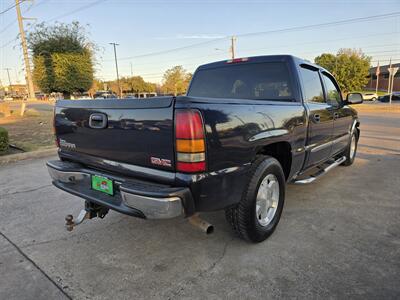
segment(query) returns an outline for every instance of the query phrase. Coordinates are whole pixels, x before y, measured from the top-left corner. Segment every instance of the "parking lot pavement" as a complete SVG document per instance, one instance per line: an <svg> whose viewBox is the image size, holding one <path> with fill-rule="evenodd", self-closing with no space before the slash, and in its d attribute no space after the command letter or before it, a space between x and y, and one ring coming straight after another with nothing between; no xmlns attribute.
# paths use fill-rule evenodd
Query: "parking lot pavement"
<svg viewBox="0 0 400 300"><path fill-rule="evenodd" d="M326 298L399 299L400 293L400 114L384 113L365 113L361 115L362 131L357 159L353 166L336 168L318 181L308 186L288 186L285 206L281 221L275 233L264 244L250 244L236 238L225 221L222 212L203 214L204 218L213 223L216 228L214 235L205 236L182 219L163 221L146 221L111 212L102 220L91 220L69 233L64 230L64 218L66 214L79 212L83 204L81 199L71 196L52 187L44 165L45 159L27 161L5 166L0 169L0 299L139 299L160 298L165 299L186 298L190 299L263 298Z"/></svg>

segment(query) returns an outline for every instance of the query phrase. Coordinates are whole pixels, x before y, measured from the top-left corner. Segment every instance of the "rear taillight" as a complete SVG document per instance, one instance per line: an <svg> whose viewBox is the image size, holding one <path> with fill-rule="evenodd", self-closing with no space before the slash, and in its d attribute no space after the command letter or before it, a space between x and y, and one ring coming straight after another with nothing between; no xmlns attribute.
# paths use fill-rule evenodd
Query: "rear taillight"
<svg viewBox="0 0 400 300"><path fill-rule="evenodd" d="M203 121L200 112L196 110L177 110L175 114L175 132L177 157L177 171L191 173L202 172L206 170L205 140Z"/></svg>

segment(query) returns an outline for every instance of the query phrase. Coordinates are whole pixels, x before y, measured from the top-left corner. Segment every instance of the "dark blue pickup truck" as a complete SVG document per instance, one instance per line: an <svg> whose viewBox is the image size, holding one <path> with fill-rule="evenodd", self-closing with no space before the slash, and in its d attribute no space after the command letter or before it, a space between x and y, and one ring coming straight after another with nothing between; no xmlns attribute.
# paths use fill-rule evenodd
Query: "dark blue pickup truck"
<svg viewBox="0 0 400 300"><path fill-rule="evenodd" d="M69 230L86 219L105 216L109 209L140 218L159 219L183 216L207 232L212 232L212 226L198 217L197 212L225 210L227 220L240 237L253 242L263 241L273 232L279 221L284 203L286 183L307 184L339 165L351 165L355 159L360 125L356 111L347 104L362 103L362 94L350 93L344 100L334 78L328 71L316 65L289 55L276 55L245 58L216 62L200 66L195 72L186 96L143 99L114 99L98 101L58 101L55 108L54 124L60 159L46 163L54 185L67 192L85 199L85 208L76 220L67 215L67 226Z"/></svg>

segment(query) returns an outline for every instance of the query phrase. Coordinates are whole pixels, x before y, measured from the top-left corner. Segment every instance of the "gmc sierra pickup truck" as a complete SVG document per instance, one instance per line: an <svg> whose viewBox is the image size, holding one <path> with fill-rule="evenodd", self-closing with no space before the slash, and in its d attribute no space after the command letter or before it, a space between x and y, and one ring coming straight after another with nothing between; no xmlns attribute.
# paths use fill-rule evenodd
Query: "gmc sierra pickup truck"
<svg viewBox="0 0 400 300"><path fill-rule="evenodd" d="M290 55L279 55L235 59L202 65L195 72L186 96L170 97L156 97L149 99L114 99L98 101L64 100L56 101L54 123L59 160L47 162L47 166L54 185L67 192L85 199L85 207L75 221L70 214L66 219L69 230L86 219L105 216L109 209L132 216L150 219L162 219L184 216L209 233L213 228L196 215L200 212L225 210L226 218L240 237L252 242L262 242L273 232L279 221L284 204L286 183L307 184L339 165L351 165L355 159L360 125L357 113L349 104L362 103L362 94L350 92L344 100L334 77L326 69Z"/></svg>

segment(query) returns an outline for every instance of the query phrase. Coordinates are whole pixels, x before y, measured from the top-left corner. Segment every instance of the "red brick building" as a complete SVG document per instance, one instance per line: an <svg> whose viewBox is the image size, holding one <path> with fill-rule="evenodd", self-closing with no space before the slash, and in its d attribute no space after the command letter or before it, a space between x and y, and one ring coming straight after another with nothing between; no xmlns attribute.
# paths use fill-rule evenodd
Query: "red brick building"
<svg viewBox="0 0 400 300"><path fill-rule="evenodd" d="M389 65L382 65L384 66L380 66L380 70L378 86L378 90L387 92L388 88L389 78L389 73L388 71ZM377 78L376 73L376 67L372 67L374 68L370 68L369 73L370 73L369 77L369 81L365 88L369 90L375 90L376 86L376 82ZM394 77L393 91L400 91L400 68L399 70ZM395 63L397 64L392 64L392 67L400 67L400 63Z"/></svg>

